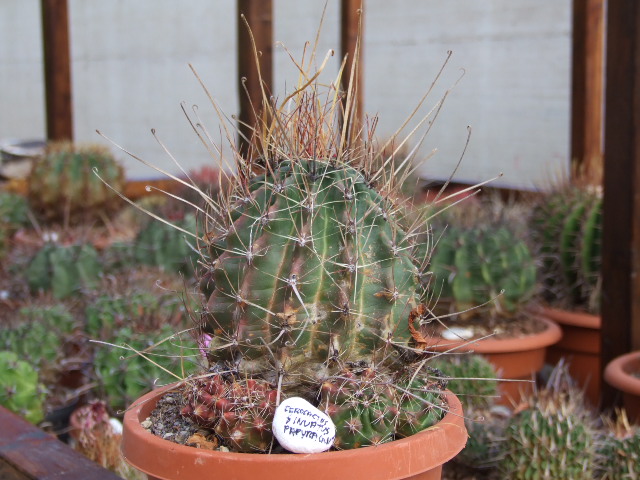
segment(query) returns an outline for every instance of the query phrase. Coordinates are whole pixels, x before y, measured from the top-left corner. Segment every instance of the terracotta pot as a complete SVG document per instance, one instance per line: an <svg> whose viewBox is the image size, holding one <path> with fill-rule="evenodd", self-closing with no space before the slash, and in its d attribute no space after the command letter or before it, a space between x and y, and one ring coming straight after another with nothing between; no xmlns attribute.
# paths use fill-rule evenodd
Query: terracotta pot
<svg viewBox="0 0 640 480"><path fill-rule="evenodd" d="M538 317L547 326L542 332L517 338L491 338L475 341L452 341L441 338L432 338L433 344L428 345L427 350L439 352L451 351L460 353L473 351L486 357L497 369L501 378L507 380L499 382L500 403L508 405L519 403L520 399L533 392L535 376L544 366L547 347L556 343L561 339L562 333L559 326L547 318Z"/></svg>
<svg viewBox="0 0 640 480"><path fill-rule="evenodd" d="M604 372L604 379L609 384L622 392L623 396L623 404L629 419L633 423L640 424L640 376L640 351L635 351L616 358L607 365Z"/></svg>
<svg viewBox="0 0 640 480"><path fill-rule="evenodd" d="M601 345L601 316L581 312L568 311L550 308L544 308L544 315L559 324L562 330L562 339L556 344L550 347L547 352L547 363L555 365L561 358L565 358L569 363L569 373L585 391L588 400L595 406L599 405L601 390L601 363L600 359Z"/></svg>
<svg viewBox="0 0 640 480"><path fill-rule="evenodd" d="M417 480L440 479L442 465L460 452L466 443L467 437L460 401L450 392L446 396L450 410L440 422L433 427L410 437L373 447L313 454L265 454L233 453L205 450L173 443L155 436L143 428L139 423L147 418L166 389L155 391L142 397L125 413L122 449L125 459L134 467L149 475L149 479L182 479L217 478L228 480L239 479L283 480L288 478L310 480L330 479L373 480L413 479Z"/></svg>

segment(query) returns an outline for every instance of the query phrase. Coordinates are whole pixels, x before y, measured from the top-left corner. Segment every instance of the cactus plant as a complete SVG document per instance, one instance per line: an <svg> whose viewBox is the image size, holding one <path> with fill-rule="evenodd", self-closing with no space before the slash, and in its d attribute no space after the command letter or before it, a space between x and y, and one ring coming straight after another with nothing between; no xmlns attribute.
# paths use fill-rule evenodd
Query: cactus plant
<svg viewBox="0 0 640 480"><path fill-rule="evenodd" d="M239 197L227 213L220 214L207 227L205 274L210 271L205 331L215 336L210 348L210 360L237 365L243 371L256 375L278 372L281 367L286 370L284 391L290 382L319 381L328 376L327 366L338 367L338 363L383 361L391 338L396 342L408 342L409 333L406 319L416 303L418 268L411 255L411 239L397 222L393 202L373 188L367 174L342 161L293 158L270 165L270 173L257 176L245 185L238 184L230 200Z"/></svg>
<svg viewBox="0 0 640 480"><path fill-rule="evenodd" d="M512 316L524 305L533 298L537 288L537 268L533 257L526 243L504 226L496 228L483 225L466 228L450 226L439 237L431 259L431 268L433 279L427 290L428 295L439 297L443 305L450 304L454 310L467 317L483 314L494 316Z"/></svg>
<svg viewBox="0 0 640 480"><path fill-rule="evenodd" d="M534 208L531 221L533 241L538 245L542 261L542 276L545 297L552 303L562 307L577 306L595 313L599 310L600 281L600 255L602 232L602 196L600 191L568 186L553 191L543 197Z"/></svg>
<svg viewBox="0 0 640 480"><path fill-rule="evenodd" d="M131 291L126 295L101 295L96 298L87 306L85 313L87 334L92 338L109 339L120 329L126 326L137 332L150 332L160 329L164 325L169 325L175 327L184 326L183 304L180 298L170 292L159 294L146 291Z"/></svg>
<svg viewBox="0 0 640 480"><path fill-rule="evenodd" d="M29 224L29 209L27 201L25 197L21 195L12 192L0 191L0 224L6 224L10 226L12 230Z"/></svg>
<svg viewBox="0 0 640 480"><path fill-rule="evenodd" d="M625 411L620 410L614 423L609 420L605 423L605 430L598 443L598 478L605 480L621 480L638 478L640 474L640 427L630 424Z"/></svg>
<svg viewBox="0 0 640 480"><path fill-rule="evenodd" d="M38 373L30 363L19 359L16 353L8 351L0 351L0 387L0 405L22 416L30 422L36 424L44 418L44 387L39 383Z"/></svg>
<svg viewBox="0 0 640 480"><path fill-rule="evenodd" d="M483 356L476 354L458 354L439 357L429 364L432 368L436 368L449 378L448 388L455 392L460 399L464 407L476 411L485 410L490 408L498 397L498 374L494 366Z"/></svg>
<svg viewBox="0 0 640 480"><path fill-rule="evenodd" d="M363 446L378 445L393 440L396 432L396 423L399 415L396 391L392 385L390 378L370 367L357 370L347 370L332 378L326 380L321 387L321 394L320 405L330 416L336 427L336 437L334 445L341 449L357 448Z"/></svg>
<svg viewBox="0 0 640 480"><path fill-rule="evenodd" d="M101 263L97 252L93 247L87 244L81 244L69 246L60 246L53 243L46 243L35 255L28 266L26 272L26 278L32 292L45 291L51 291L55 299L63 299L83 289L97 287L102 268Z"/></svg>
<svg viewBox="0 0 640 480"><path fill-rule="evenodd" d="M410 372L408 376L398 379L400 394L398 405L398 419L396 427L396 436L407 437L433 425L441 419L446 409L446 405L439 396L447 386L448 381L441 372L430 367L427 371Z"/></svg>
<svg viewBox="0 0 640 480"><path fill-rule="evenodd" d="M121 206L116 194L94 173L94 169L112 187L119 191L123 189L125 180L123 170L108 150L98 145L77 145L67 142L61 142L50 145L43 156L35 160L28 181L28 198L33 210L48 220L67 218L73 220L90 215L96 216L101 212L110 212Z"/></svg>
<svg viewBox="0 0 640 480"><path fill-rule="evenodd" d="M10 325L6 325L0 331L0 350L12 350L23 360L27 361L36 368L46 370L52 368L62 353L61 348L64 342L65 336L71 333L75 325L75 319L67 307L61 304L55 305L32 305L21 308Z"/></svg>
<svg viewBox="0 0 640 480"><path fill-rule="evenodd" d="M519 407L509 421L505 429L502 445L502 458L499 463L499 467L510 479L568 479L577 480L593 478L596 463L597 435L593 414L585 405L583 393L574 387L574 382L569 375L567 365L561 362L553 371L546 387L538 392Z"/></svg>
<svg viewBox="0 0 640 480"><path fill-rule="evenodd" d="M154 332L135 332L128 326L119 329L107 341L112 345L100 345L96 352L94 362L102 396L114 412L120 412L131 404L140 395L149 391L156 386L168 383L187 374L189 356L193 354L193 349L176 334L173 326L165 325Z"/></svg>
<svg viewBox="0 0 640 480"><path fill-rule="evenodd" d="M190 245L182 232L171 226L157 222L150 222L138 234L133 247L133 258L139 263L146 265L158 266L166 271L174 271L192 275L197 260L199 256L195 247ZM195 234L196 230L196 223L194 214L188 214L180 221L174 224L179 227Z"/></svg>
<svg viewBox="0 0 640 480"><path fill-rule="evenodd" d="M200 344L212 372L224 371L235 378L276 389L281 399L298 396L327 410L337 425L337 446L347 448L378 444L425 429L438 422L447 406L443 404L443 383L423 366L428 356L411 320L423 320L424 305L420 305L421 278L427 276L428 263L416 244L417 232L428 229L424 215L410 223L405 201L398 198L398 187L411 171L409 158L392 158L405 141L400 141L389 157L383 157L374 139L373 122L357 126L350 119L353 109L343 110L343 96L336 93L335 84L324 87L315 81L319 76L302 74L303 84L279 106L264 97L262 123L254 132L247 151L234 149L235 173L213 199L194 184L194 188L205 207L196 207L199 223L195 233L200 254L197 275L204 299L200 317ZM207 420L218 426L224 419L221 411L206 412ZM259 449L262 440L251 440L251 445L237 448ZM188 401L205 396L199 393Z"/></svg>
<svg viewBox="0 0 640 480"><path fill-rule="evenodd" d="M271 424L276 407L277 391L266 382L250 379L237 379L230 375L214 375L198 379L190 384L185 405L182 410L183 415L206 427L213 427L218 435L225 439L228 444L241 452L266 452L273 443Z"/></svg>

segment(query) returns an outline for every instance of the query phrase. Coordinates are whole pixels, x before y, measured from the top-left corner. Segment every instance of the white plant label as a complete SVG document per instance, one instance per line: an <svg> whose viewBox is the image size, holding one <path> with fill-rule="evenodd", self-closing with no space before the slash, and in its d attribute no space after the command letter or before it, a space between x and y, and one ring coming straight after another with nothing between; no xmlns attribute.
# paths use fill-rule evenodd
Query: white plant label
<svg viewBox="0 0 640 480"><path fill-rule="evenodd" d="M300 397L292 397L283 401L276 409L272 425L274 435L282 447L293 453L318 453L328 450L333 444L335 437L335 427L329 416Z"/></svg>

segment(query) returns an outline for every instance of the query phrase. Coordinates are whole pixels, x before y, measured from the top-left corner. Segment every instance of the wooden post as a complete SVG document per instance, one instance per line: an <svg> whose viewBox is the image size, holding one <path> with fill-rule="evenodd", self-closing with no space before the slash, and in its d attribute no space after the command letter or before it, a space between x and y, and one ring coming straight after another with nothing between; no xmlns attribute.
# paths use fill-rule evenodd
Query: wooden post
<svg viewBox="0 0 640 480"><path fill-rule="evenodd" d="M66 140L73 140L72 96L68 12L67 0L41 0L42 29L44 65L47 137L49 141Z"/></svg>
<svg viewBox="0 0 640 480"><path fill-rule="evenodd" d="M613 358L634 349L640 349L640 3L636 0L609 0L606 24L607 45L606 58L605 128L604 195L602 265L603 290L602 295L602 365L604 366ZM614 404L616 392L604 383L603 408Z"/></svg>
<svg viewBox="0 0 640 480"><path fill-rule="evenodd" d="M272 0L238 0L237 6L238 26L238 66L239 108L238 124L239 136L238 145L240 153L246 158L250 149L254 128L260 130L260 117L262 110L263 98L262 87L268 96L271 95L273 82L273 15ZM251 34L253 34L259 64L256 64ZM262 80L262 86L260 82L260 76Z"/></svg>
<svg viewBox="0 0 640 480"><path fill-rule="evenodd" d="M603 86L604 74L604 22L605 0L573 0L573 44L572 67L572 96L571 159L575 164L573 173L577 175L575 181L585 185L601 185L603 170L603 108L604 90Z"/></svg>
<svg viewBox="0 0 640 480"><path fill-rule="evenodd" d="M341 87L345 95L348 91L350 80L353 75L352 89L353 101L350 108L355 109L349 116L352 124L348 127L355 133L362 126L363 103L363 84L362 65L363 55L361 38L363 34L364 15L363 4L364 0L341 0L341 23L340 27L341 55L342 60L347 55L347 60L341 80ZM345 96L343 108L347 108Z"/></svg>

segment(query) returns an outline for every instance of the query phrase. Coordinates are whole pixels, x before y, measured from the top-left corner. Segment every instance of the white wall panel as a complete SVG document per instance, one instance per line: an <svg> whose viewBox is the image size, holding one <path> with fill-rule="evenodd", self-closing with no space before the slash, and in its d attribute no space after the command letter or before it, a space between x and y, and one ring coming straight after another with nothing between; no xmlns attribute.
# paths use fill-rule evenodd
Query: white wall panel
<svg viewBox="0 0 640 480"><path fill-rule="evenodd" d="M439 153L420 170L422 176L436 180L447 177L465 144L467 124L473 127L471 143L457 181L479 181L504 172L499 184L530 189L557 169L566 169L569 151L571 0L394 0L365 0L365 110L380 116L378 136L386 139L411 111L440 68L448 49L454 52L439 86L430 98L432 106L446 88L454 84L464 68L464 77L452 92L421 152L425 155L434 147ZM219 122L187 65L192 62L228 116L237 114L235 0L109 0L69 0L73 66L74 126L77 141L102 141L95 132L97 128L138 155L176 171L148 131L154 127L179 160L191 168L211 161L182 115L180 101L200 105L200 114L213 134L220 139ZM44 136L44 111L39 0L1 0L0 15L0 138L28 138ZM304 40L313 42L325 1L274 0L274 40L285 43L297 57L301 54ZM332 47L337 52L324 77L328 82L335 76L339 63L339 1L329 0L319 48L319 60ZM297 82L297 74L282 46L275 46L275 94L281 98ZM131 178L153 177L154 172L119 153Z"/></svg>

